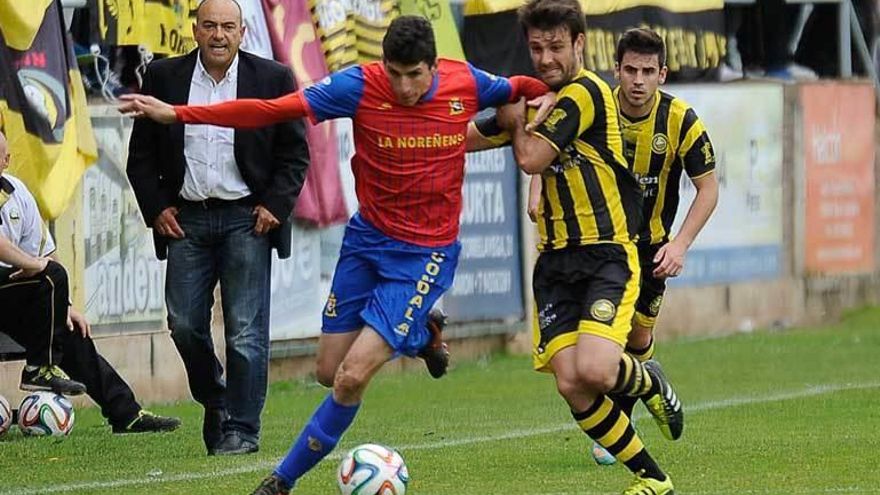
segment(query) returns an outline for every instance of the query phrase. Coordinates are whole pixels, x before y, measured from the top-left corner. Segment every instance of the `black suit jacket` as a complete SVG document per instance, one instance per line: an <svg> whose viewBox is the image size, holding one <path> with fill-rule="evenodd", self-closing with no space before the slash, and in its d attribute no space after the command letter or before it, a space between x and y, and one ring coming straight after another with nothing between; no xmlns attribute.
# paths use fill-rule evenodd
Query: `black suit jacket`
<svg viewBox="0 0 880 495"><path fill-rule="evenodd" d="M234 137L235 161L245 182L259 204L268 209L283 224L269 233L270 239L280 258L289 257L291 240L291 216L295 202L304 182L309 156L303 122L296 120L257 129L236 129ZM162 125L147 119L137 119L130 139L127 174L147 226L151 229L154 221L165 208L179 204L179 195L183 184L186 164L184 153L184 124ZM239 50L237 99L251 98L266 99L279 97L294 91L295 85L291 70L279 63ZM174 105L188 104L190 86L199 50L195 50L187 55L159 60L150 64L144 77L142 92ZM166 259L168 239L153 232L158 259Z"/></svg>

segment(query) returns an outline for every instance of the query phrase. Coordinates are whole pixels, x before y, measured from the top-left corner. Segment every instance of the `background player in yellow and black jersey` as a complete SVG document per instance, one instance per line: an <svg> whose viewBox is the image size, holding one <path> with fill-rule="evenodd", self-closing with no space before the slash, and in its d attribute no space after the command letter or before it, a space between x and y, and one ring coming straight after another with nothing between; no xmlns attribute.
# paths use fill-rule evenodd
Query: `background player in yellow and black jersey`
<svg viewBox="0 0 880 495"><path fill-rule="evenodd" d="M585 18L578 0L529 0L519 11L537 75L558 93L557 104L533 134L526 130L524 106L520 105L500 109L494 121L481 121L469 135L469 148L481 139L486 147L499 144L502 128L508 131L518 163L525 172L540 175L544 190L537 210L541 252L535 265L533 288L537 309L534 336L534 368L555 374L556 385L581 429L620 459L637 477L624 494L649 493L664 495L673 493L672 482L648 453L625 413L606 395L612 393L645 398L659 423L681 425L681 409L673 411L667 398L674 395L666 379L650 364L643 364L623 351L632 320L639 282L639 266L634 239L640 225L640 189L625 160L616 107L610 87L594 74L582 69Z"/></svg>
<svg viewBox="0 0 880 495"><path fill-rule="evenodd" d="M666 279L681 274L686 252L714 210L718 197L718 183L714 172L716 159L707 131L693 109L681 99L657 89L666 76L664 41L656 33L648 29L639 28L626 31L618 42L615 75L621 84L614 90L624 142L624 153L643 190L643 223L639 231L638 249L641 268L641 289L626 351L644 363L654 355L653 330L666 287ZM671 229L678 208L681 176L687 174L696 189L696 195L678 233L673 236ZM592 451L595 460L601 464L611 464L615 460L595 444ZM614 397L615 402L630 415L636 401L628 397ZM663 430L668 439L677 439L682 431Z"/></svg>

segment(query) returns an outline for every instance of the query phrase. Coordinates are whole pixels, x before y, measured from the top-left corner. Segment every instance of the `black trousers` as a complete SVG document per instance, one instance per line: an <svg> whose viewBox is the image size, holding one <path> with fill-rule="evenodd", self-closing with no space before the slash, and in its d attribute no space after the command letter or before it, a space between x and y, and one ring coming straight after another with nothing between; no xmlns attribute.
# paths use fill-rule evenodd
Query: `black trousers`
<svg viewBox="0 0 880 495"><path fill-rule="evenodd" d="M58 365L74 380L81 382L86 386L88 395L100 406L103 415L112 425L125 426L136 417L141 407L136 401L132 390L109 363L98 352L92 339L81 335L78 330L69 331L66 324L69 299L69 284L66 270L58 263L50 261L45 271L34 277L22 280L10 280L9 275L15 270L7 269L0 270L0 332L5 333L25 349L27 364L35 366Z"/></svg>
<svg viewBox="0 0 880 495"><path fill-rule="evenodd" d="M66 323L69 300L69 283L67 273L63 266L51 260L44 271L32 278L11 280L9 276L16 270L6 268L0 269L0 331L6 334L20 345L25 348L27 365L35 366L57 365L61 362L63 355L61 338L67 331Z"/></svg>
<svg viewBox="0 0 880 495"><path fill-rule="evenodd" d="M88 337L83 337L79 330L66 331L62 341L63 355L60 366L71 378L84 384L90 397L101 409L102 415L114 426L126 426L137 417L141 407L136 401L133 391L105 358L99 354L93 340Z"/></svg>

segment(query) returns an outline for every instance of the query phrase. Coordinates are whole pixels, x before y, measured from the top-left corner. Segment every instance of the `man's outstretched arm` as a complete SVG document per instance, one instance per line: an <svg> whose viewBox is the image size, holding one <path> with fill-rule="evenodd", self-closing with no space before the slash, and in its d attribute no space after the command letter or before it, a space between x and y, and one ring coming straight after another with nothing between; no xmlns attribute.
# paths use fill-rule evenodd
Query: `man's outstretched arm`
<svg viewBox="0 0 880 495"><path fill-rule="evenodd" d="M226 127L245 128L257 128L275 124L285 121L298 119L307 115L308 109L301 90L275 99L240 99L209 105L201 105L191 106L187 105L173 106L153 97L144 95L124 95L119 98L123 101L118 108L121 113L137 117L146 117L161 123L168 124L179 122L190 124L208 124Z"/></svg>

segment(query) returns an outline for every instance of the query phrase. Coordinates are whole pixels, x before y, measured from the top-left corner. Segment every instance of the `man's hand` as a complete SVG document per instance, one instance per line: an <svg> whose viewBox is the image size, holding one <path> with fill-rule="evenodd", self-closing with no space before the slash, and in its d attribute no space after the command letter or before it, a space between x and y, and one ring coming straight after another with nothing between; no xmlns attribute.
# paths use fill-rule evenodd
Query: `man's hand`
<svg viewBox="0 0 880 495"><path fill-rule="evenodd" d="M654 277L659 278L675 277L679 275L683 268L685 256L687 250L686 246L673 240L661 247L655 257L654 262L658 265L653 271Z"/></svg>
<svg viewBox="0 0 880 495"><path fill-rule="evenodd" d="M118 97L121 102L118 106L118 111L124 115L135 117L146 117L163 124L170 124L177 121L177 117L172 105L166 103L151 96L136 94L128 94Z"/></svg>
<svg viewBox="0 0 880 495"><path fill-rule="evenodd" d="M91 332L90 325L84 315L77 311L71 306L69 309L67 319L67 328L72 332L78 329L83 338L91 337Z"/></svg>
<svg viewBox="0 0 880 495"><path fill-rule="evenodd" d="M177 222L176 217L178 213L178 209L175 207L168 207L163 210L158 217L154 220L153 225L154 230L160 235L177 239L185 238L185 233Z"/></svg>
<svg viewBox="0 0 880 495"><path fill-rule="evenodd" d="M507 104L497 108L496 121L499 126L504 129L509 130L522 126L525 119L525 108L521 99L520 101Z"/></svg>
<svg viewBox="0 0 880 495"><path fill-rule="evenodd" d="M13 280L18 279L24 279L33 277L44 271L50 259L45 257L41 257L39 258L35 258L33 264L26 266L19 267L19 269L11 274L9 278Z"/></svg>
<svg viewBox="0 0 880 495"><path fill-rule="evenodd" d="M259 205L253 209L253 214L256 218L256 222L254 230L257 235L261 236L267 233L271 230L280 226L280 221L268 210L264 207Z"/></svg>
<svg viewBox="0 0 880 495"><path fill-rule="evenodd" d="M554 107L556 102L556 93L552 92L549 92L539 97L526 102L527 107L536 108L536 112L532 120L526 124L525 128L528 133L535 129L547 118Z"/></svg>

